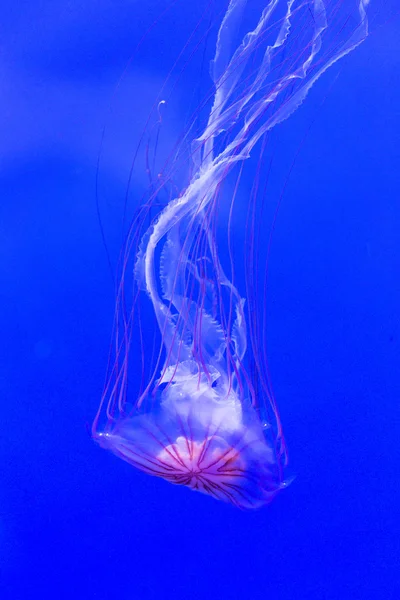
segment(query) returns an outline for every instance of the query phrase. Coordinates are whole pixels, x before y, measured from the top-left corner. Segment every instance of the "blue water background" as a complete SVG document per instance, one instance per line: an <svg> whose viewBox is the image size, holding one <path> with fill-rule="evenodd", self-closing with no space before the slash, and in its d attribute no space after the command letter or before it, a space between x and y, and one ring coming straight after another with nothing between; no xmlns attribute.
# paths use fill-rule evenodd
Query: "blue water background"
<svg viewBox="0 0 400 600"><path fill-rule="evenodd" d="M140 473L92 443L87 431L101 396L113 310L113 289L96 214L95 180L102 125L112 122L101 171L102 199L109 243L113 248L113 211L120 213L134 141L148 105L205 4L180 2L153 33L137 65L132 65L109 116L110 97L140 35L167 4L161 1L73 2L19 0L16 4L3 2L1 25L1 74L0 331L0 402L2 407L0 445L0 596L3 600L60 599L323 600L400 599L400 488L399 484L400 394L400 239L400 107L400 19L390 20L318 84L301 110L275 134L281 149L287 144L293 155L305 131L313 123L298 158L279 215L271 258L269 343L271 370L296 479L270 507L250 514ZM165 140L199 72L189 68L184 87L177 87L174 109L164 119ZM379 2L380 22L396 8L394 2Z"/></svg>

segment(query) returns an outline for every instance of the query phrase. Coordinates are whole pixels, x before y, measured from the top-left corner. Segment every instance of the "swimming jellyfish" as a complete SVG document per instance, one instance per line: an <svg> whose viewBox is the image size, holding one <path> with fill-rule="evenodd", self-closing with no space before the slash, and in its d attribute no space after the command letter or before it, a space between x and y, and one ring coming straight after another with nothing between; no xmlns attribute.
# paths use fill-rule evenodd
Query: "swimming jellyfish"
<svg viewBox="0 0 400 600"><path fill-rule="evenodd" d="M263 325L254 266L257 214L242 215L250 234L247 240L251 254L244 289L240 289L230 246L231 208L237 191L234 184L230 199L223 185L236 169L239 182L241 170L257 143L261 145L270 131L300 107L314 83L332 65L358 46L368 35L366 12L369 0L269 0L257 16L252 1L229 0L218 31L210 68L212 93L201 107L209 107L201 130L191 125L181 140L181 148L190 153L191 169L184 186L177 190L172 178L179 152L172 153L131 222L122 250L118 280L112 356L100 407L93 424L93 437L99 444L142 471L207 494L242 508L256 508L268 503L285 485L286 446L263 352ZM225 248L218 213L227 202ZM254 26L244 35L237 33L252 17ZM163 191L169 199L160 201Z"/></svg>

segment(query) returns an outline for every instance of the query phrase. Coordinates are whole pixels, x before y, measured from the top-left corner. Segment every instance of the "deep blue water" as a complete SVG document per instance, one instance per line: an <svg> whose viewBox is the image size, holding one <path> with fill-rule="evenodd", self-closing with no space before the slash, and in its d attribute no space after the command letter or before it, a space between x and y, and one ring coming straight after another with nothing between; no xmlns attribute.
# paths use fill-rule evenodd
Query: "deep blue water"
<svg viewBox="0 0 400 600"><path fill-rule="evenodd" d="M132 65L112 102L113 90L142 32L168 4L160 0L77 2L19 0L14 4L2 2L1 36L1 75L0 330L0 394L2 410L0 445L0 589L2 600L41 598L264 600L394 600L400 597L399 380L400 342L400 167L400 20L393 17L396 2L374 2L379 17L369 39L315 86L301 110L275 132L283 177L287 170L285 147L292 157L308 130L284 197L274 237L269 285L270 363L295 479L270 507L249 513L141 474L93 444L87 431L101 396L113 311L113 290L96 212L95 179L103 124L110 124L100 174L102 211L110 248L117 246L115 214L120 214L134 142L150 102L206 3L179 2L150 35L137 63ZM164 118L165 142L179 124L179 112L186 112L189 91L191 105L200 70L195 60L176 89L170 115Z"/></svg>

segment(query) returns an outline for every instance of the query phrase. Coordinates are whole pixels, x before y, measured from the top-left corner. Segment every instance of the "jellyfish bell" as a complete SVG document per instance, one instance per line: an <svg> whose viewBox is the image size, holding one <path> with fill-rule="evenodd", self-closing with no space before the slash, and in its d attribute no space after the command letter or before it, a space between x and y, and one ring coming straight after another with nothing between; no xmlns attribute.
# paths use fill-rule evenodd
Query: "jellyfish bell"
<svg viewBox="0 0 400 600"><path fill-rule="evenodd" d="M273 450L266 441L262 425L250 403L243 403L234 391L228 389L227 385L214 385L202 374L190 372L185 367L185 374L180 374L162 393L162 401L148 412L118 420L110 433L99 433L97 439L101 446L110 450L133 466L149 474L161 477L172 483L186 486L242 508L256 508L269 502L282 486Z"/></svg>
<svg viewBox="0 0 400 600"><path fill-rule="evenodd" d="M190 122L179 147L161 169L162 177L151 181L150 191L130 223L121 253L111 358L101 402L91 432L99 444L142 471L245 508L257 508L269 503L286 484L284 472L287 456L278 409L272 389L265 350L265 315L262 305L266 297L259 286L261 243L265 241L260 233L261 214L257 202L259 168L248 202L248 211L241 219L248 234L242 258L247 272L241 283L231 241L232 214L243 169L257 143L301 106L312 86L330 66L357 47L368 34L366 14L367 0L353 2L356 18L348 28L348 14L341 15L346 3L317 0L269 0L261 9L254 26L235 43L232 32L240 31L246 8L246 0L230 0L219 27L211 67L213 91L205 105L209 111L204 123ZM171 182L180 159L189 152L192 165L187 183L179 188ZM229 206L223 228L226 237L220 235L219 210L224 201ZM235 183L229 198L224 186L236 168ZM161 204L162 193L168 198Z"/></svg>

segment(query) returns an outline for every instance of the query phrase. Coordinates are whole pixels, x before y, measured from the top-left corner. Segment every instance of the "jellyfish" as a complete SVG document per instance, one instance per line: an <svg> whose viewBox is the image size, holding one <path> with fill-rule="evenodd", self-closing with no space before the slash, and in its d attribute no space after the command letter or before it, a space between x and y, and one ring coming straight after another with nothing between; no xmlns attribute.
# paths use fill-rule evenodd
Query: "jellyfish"
<svg viewBox="0 0 400 600"><path fill-rule="evenodd" d="M369 0L269 0L256 16L253 2L230 0L218 26L210 73L212 90L202 107L208 110L200 130L192 124L181 138L179 150L171 153L159 178L151 183L149 192L131 220L122 248L118 278L112 349L103 396L91 430L96 442L141 471L201 492L247 510L267 505L286 485L287 452L279 414L270 379L263 337L265 324L259 310L264 298L254 270L257 259L257 215L252 192L249 211L243 218L248 233L244 253L249 252L245 281L241 289L230 244L232 209L244 164L248 162L256 145L263 146L271 130L291 116L301 106L313 85L329 67L356 48L369 35L366 12ZM180 189L172 183L180 152L189 153L191 167L185 184ZM218 216L224 202L227 206L224 219L225 239ZM238 36L248 16L255 20L251 29ZM227 189L224 183L236 173L235 184ZM163 191L168 200L159 201Z"/></svg>

